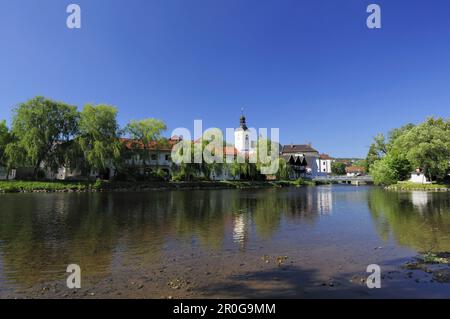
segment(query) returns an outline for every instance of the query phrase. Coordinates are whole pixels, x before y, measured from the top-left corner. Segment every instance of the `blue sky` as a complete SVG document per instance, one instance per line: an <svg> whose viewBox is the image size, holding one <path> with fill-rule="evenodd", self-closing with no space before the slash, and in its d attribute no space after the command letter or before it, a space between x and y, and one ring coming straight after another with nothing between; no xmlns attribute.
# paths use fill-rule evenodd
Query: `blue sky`
<svg viewBox="0 0 450 319"><path fill-rule="evenodd" d="M0 0L0 119L11 119L11 107L36 95L42 95L82 107L86 103L108 103L118 107L120 125L132 119L153 117L165 120L170 130L179 127L193 128L194 119L202 119L205 127L237 127L241 108L245 108L249 126L260 127L279 127L281 143L311 143L318 150L336 156L364 156L373 136L409 122L418 123L430 115L450 117L450 4L448 0L419 1L310 0L158 0ZM366 26L366 6L376 2L382 7L382 30L369 30ZM66 6L75 2L82 7L82 30L69 30L66 26Z"/></svg>

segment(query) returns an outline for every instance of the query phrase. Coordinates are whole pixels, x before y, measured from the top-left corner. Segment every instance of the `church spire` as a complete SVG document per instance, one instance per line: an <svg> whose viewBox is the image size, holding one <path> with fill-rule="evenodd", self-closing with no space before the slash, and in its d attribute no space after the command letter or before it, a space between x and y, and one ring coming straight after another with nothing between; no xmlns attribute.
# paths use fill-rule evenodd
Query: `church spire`
<svg viewBox="0 0 450 319"><path fill-rule="evenodd" d="M246 123L246 119L244 115L244 110L242 107L241 109L240 126L243 130L247 130L248 129Z"/></svg>

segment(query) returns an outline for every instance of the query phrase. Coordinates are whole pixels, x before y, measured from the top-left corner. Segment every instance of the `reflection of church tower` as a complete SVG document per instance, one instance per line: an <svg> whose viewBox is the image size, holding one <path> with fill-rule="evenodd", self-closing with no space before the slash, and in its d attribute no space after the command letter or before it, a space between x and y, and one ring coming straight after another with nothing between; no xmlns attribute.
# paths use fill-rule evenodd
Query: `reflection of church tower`
<svg viewBox="0 0 450 319"><path fill-rule="evenodd" d="M235 146L236 150L240 153L253 153L256 147L256 141L252 140L251 135L251 133L246 124L246 118L242 112L242 114L240 118L240 125L235 131Z"/></svg>
<svg viewBox="0 0 450 319"><path fill-rule="evenodd" d="M239 213L234 215L233 224L233 240L234 242L239 244L241 250L245 250L247 241L248 239L248 234L247 215L243 213Z"/></svg>

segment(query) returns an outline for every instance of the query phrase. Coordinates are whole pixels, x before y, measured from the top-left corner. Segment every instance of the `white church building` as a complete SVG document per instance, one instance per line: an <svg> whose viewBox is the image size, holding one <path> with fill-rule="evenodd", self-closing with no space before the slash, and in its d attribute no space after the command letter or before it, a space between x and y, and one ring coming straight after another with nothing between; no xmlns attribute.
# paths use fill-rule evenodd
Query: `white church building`
<svg viewBox="0 0 450 319"><path fill-rule="evenodd" d="M256 133L249 129L246 124L246 117L242 114L240 118L240 123L239 127L235 129L234 137L235 137L234 145L238 153L243 154L249 155L250 154L254 154L257 150L257 138Z"/></svg>

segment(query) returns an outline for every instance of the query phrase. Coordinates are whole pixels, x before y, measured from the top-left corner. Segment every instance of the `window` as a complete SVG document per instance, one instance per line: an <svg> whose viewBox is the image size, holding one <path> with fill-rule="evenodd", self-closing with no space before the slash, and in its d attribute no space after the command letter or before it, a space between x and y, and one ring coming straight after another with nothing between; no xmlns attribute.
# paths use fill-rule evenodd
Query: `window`
<svg viewBox="0 0 450 319"><path fill-rule="evenodd" d="M156 161L157 159L157 155L156 154L152 154L151 156L151 160Z"/></svg>
<svg viewBox="0 0 450 319"><path fill-rule="evenodd" d="M172 160L171 159L171 156L168 154L165 155L165 160L168 161Z"/></svg>

